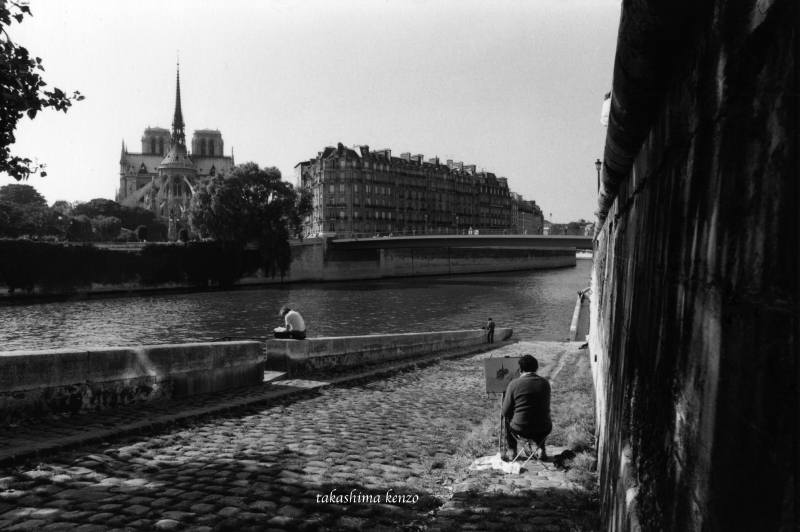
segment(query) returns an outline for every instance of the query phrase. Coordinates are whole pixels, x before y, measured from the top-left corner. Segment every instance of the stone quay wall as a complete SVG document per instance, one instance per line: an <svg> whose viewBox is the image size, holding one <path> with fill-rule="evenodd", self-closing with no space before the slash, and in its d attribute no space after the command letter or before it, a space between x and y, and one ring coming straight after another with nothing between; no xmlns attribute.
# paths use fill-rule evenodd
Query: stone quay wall
<svg viewBox="0 0 800 532"><path fill-rule="evenodd" d="M292 245L293 258L290 271L283 281L334 281L429 275L442 275L539 269L576 266L576 251L571 249L501 248L458 248L454 247L377 249L361 250L342 250L332 249L327 238L306 240Z"/></svg>
<svg viewBox="0 0 800 532"><path fill-rule="evenodd" d="M602 511L605 529L612 531L779 531L793 529L793 457L792 434L797 422L796 374L798 286L796 43L798 4L789 0L759 3L725 2L664 4L634 0L623 4L616 61L629 65L614 74L613 99L621 98L623 112L610 120L627 120L633 103L643 96L641 79L633 79L646 54L671 53L677 67L667 82L644 141L598 235L592 282L590 344L597 394ZM641 11L663 9L686 19L679 23L670 18L660 29L665 47L651 41L660 32L643 26L659 22ZM653 60L653 72L664 72L665 60ZM638 56L629 43L647 39ZM680 49L677 33L687 33L688 46ZM632 124L622 122L623 133L634 130Z"/></svg>
<svg viewBox="0 0 800 532"><path fill-rule="evenodd" d="M241 278L234 284L239 287L266 285L290 282L309 282L378 279L378 278L513 271L565 267L574 267L576 263L575 249L497 248L457 248L453 247L356 250L337 250L330 246L330 238L326 237L291 242L292 260L286 276L269 276L259 269L253 276ZM167 282L156 284L131 281L114 284L93 283L90 288L68 290L35 285L30 293L20 290L12 294L0 283L0 305L12 304L15 300L48 297L62 297L77 294L118 295L139 292L194 290L203 289L188 282ZM99 244L98 246L120 254L139 253L144 244L127 243L113 245Z"/></svg>
<svg viewBox="0 0 800 532"><path fill-rule="evenodd" d="M313 372L323 372L335 367L351 367L382 363L443 350L479 345L486 342L486 330L473 330L363 336L311 338L303 341L291 340L267 340L266 345L267 360L266 365L267 369L287 372L288 376L292 377ZM496 328L494 340L498 342L510 338L513 332L512 328Z"/></svg>
<svg viewBox="0 0 800 532"><path fill-rule="evenodd" d="M229 342L123 347L0 352L0 427L22 420L65 413L78 413L109 408L136 402L167 400L243 386L263 383L264 361L263 343L254 341Z"/></svg>

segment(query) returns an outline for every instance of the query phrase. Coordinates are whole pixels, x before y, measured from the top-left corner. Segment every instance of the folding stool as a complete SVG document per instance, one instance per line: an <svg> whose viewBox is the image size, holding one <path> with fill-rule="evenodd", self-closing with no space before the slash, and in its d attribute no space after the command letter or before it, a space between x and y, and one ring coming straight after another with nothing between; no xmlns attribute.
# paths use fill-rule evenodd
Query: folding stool
<svg viewBox="0 0 800 532"><path fill-rule="evenodd" d="M542 440L541 444L537 444L534 440L519 435L515 433L511 433L517 441L519 450L517 454L511 462L512 463L516 462L519 457L528 449L528 457L523 464L521 464L520 468L524 467L532 458L540 465L546 469L550 469L535 455L535 449L538 447L544 447L548 438L546 437Z"/></svg>

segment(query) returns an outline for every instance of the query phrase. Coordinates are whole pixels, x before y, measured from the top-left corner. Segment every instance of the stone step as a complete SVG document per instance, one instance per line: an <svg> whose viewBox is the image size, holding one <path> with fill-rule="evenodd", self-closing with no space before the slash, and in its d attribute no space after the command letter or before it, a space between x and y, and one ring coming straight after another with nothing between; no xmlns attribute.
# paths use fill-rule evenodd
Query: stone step
<svg viewBox="0 0 800 532"><path fill-rule="evenodd" d="M286 379L287 373L278 371L264 371L264 383L270 383Z"/></svg>

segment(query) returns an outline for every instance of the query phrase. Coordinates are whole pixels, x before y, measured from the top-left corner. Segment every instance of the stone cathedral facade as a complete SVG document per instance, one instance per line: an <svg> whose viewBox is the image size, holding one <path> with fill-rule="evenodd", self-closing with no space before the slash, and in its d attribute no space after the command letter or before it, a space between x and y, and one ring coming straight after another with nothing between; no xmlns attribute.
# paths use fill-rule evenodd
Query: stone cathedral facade
<svg viewBox="0 0 800 532"><path fill-rule="evenodd" d="M190 153L186 145L185 130L181 105L180 78L179 70L177 76L175 108L171 131L160 127L146 128L141 139L141 152L129 152L123 140L120 164L120 182L115 201L128 206L139 206L153 211L156 216L169 222L170 238L174 240L176 221L186 219L188 208L196 184L200 179L234 167L234 156L224 156L224 143L220 130L194 130Z"/></svg>

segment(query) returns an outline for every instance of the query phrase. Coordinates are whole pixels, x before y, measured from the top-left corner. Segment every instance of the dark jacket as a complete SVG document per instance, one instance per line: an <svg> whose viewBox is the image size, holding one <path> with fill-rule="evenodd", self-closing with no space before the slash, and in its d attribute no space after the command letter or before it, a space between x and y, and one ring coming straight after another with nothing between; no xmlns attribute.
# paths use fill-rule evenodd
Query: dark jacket
<svg viewBox="0 0 800 532"><path fill-rule="evenodd" d="M551 388L548 380L533 373L529 373L522 377L512 380L507 387L502 409L503 416L510 420L510 424L513 429L521 433L535 433L548 432L553 429L550 414L550 402Z"/></svg>
<svg viewBox="0 0 800 532"><path fill-rule="evenodd" d="M490 319L487 323L486 329L489 331L494 331L495 327L495 322L494 322L491 320Z"/></svg>

